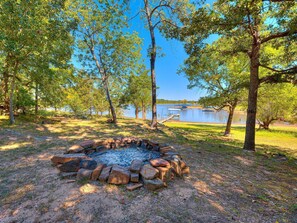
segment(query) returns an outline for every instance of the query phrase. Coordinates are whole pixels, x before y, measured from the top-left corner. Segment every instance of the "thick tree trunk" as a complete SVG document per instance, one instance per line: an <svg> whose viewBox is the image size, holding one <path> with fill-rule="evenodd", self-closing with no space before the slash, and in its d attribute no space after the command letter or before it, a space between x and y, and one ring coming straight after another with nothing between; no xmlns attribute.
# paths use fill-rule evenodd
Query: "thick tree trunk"
<svg viewBox="0 0 297 223"><path fill-rule="evenodd" d="M115 110L110 96L108 83L108 79L106 77L105 80L102 82L104 82L104 86L106 93L107 100L109 104L110 110L112 117L112 122L116 124L117 123L117 119Z"/></svg>
<svg viewBox="0 0 297 223"><path fill-rule="evenodd" d="M146 107L144 103L142 101L142 119L145 120L146 120Z"/></svg>
<svg viewBox="0 0 297 223"><path fill-rule="evenodd" d="M255 38L252 46L252 50L250 54L250 83L249 87L248 104L247 116L246 125L246 129L244 147L243 149L248 150L255 151L255 135L256 119L257 105L257 101L259 82L259 71L260 41L258 38Z"/></svg>
<svg viewBox="0 0 297 223"><path fill-rule="evenodd" d="M229 108L229 113L226 127L225 131L224 136L226 136L230 135L231 131L231 127L234 113L235 109L237 105L237 100L235 100L235 101Z"/></svg>
<svg viewBox="0 0 297 223"><path fill-rule="evenodd" d="M149 6L148 0L144 0L146 15L150 32L151 39L151 43L150 62L151 71L152 91L152 117L151 128L156 129L157 129L157 108L156 101L157 103L156 97L157 93L156 92L156 79L155 72L156 52L156 42L155 38L154 27L152 23L152 15L150 11Z"/></svg>
<svg viewBox="0 0 297 223"><path fill-rule="evenodd" d="M35 95L35 116L37 116L38 112L38 102L39 104L38 98L39 100L38 91L38 85L36 82Z"/></svg>
<svg viewBox="0 0 297 223"><path fill-rule="evenodd" d="M139 118L138 115L139 114L139 110L138 106L135 106L135 118L138 119Z"/></svg>

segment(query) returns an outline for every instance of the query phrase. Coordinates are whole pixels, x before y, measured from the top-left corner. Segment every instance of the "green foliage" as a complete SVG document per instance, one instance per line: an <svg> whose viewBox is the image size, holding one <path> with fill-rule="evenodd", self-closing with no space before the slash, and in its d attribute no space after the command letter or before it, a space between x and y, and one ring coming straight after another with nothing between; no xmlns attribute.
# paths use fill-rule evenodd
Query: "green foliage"
<svg viewBox="0 0 297 223"><path fill-rule="evenodd" d="M186 61L180 72L184 72L190 83L189 88L197 87L205 89L207 91L208 95L200 99L199 103L205 106L213 106L222 109L225 107L232 107L235 101L238 102L246 98L246 94L245 89L248 84L248 60L243 56L233 57L229 56L225 56L220 52L216 51L216 49L228 44L228 39L221 38L211 45L206 46L203 50L203 54L199 58L193 55L190 56Z"/></svg>
<svg viewBox="0 0 297 223"><path fill-rule="evenodd" d="M269 128L270 124L277 120L292 121L295 119L294 114L294 110L297 106L297 88L289 84L277 84L272 85L264 85L259 89L258 112L257 117L260 127Z"/></svg>
<svg viewBox="0 0 297 223"><path fill-rule="evenodd" d="M75 76L72 77L73 85L65 89L66 99L65 97L64 105L69 107L73 111L75 115L84 115L93 114L93 112L102 114L103 112L108 111L108 104L105 97L103 90L87 73L83 71L78 71Z"/></svg>
<svg viewBox="0 0 297 223"><path fill-rule="evenodd" d="M133 74L129 77L128 82L128 84L124 95L122 99L122 101L126 104L132 104L136 110L144 109L151 105L151 79L149 75L147 70L140 69L140 73L138 76Z"/></svg>

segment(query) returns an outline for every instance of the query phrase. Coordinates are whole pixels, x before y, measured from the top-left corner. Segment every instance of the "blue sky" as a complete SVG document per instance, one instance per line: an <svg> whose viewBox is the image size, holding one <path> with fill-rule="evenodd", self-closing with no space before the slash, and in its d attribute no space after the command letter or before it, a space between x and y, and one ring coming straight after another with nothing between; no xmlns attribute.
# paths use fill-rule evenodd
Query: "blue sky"
<svg viewBox="0 0 297 223"><path fill-rule="evenodd" d="M176 99L180 100L184 99L191 100L197 100L206 93L201 89L196 88L191 90L187 88L188 82L187 78L182 74L177 74L178 70L183 63L183 61L188 57L184 50L182 43L175 40L167 40L163 37L157 32L156 35L156 44L162 48L162 53L165 54L164 57L158 57L156 61L156 79L158 88L157 97L160 99ZM147 50L150 44L150 38L149 31L145 27L145 21L140 19L140 16L138 16L132 20L131 19L130 26L131 24L130 30L137 31L142 39L144 43L142 52L145 63L148 69L150 68L150 62L147 56ZM131 4L132 15L135 15L139 10L140 5L138 0L134 0ZM212 2L211 0L206 2ZM216 39L214 37L212 40Z"/></svg>

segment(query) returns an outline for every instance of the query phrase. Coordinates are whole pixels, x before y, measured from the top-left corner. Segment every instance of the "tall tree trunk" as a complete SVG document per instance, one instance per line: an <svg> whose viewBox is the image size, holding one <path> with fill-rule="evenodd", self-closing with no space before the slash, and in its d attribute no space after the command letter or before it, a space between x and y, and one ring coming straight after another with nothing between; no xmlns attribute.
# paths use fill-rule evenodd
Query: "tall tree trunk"
<svg viewBox="0 0 297 223"><path fill-rule="evenodd" d="M7 64L5 68L4 66L3 79L3 90L4 106L4 111L7 112L9 111L9 102L10 104L9 99L9 91L8 93L9 89L8 87L9 83L9 74L7 66L8 66Z"/></svg>
<svg viewBox="0 0 297 223"><path fill-rule="evenodd" d="M38 112L38 105L39 103L38 98L39 100L38 91L38 85L36 82L35 93L35 116L37 116Z"/></svg>
<svg viewBox="0 0 297 223"><path fill-rule="evenodd" d="M157 129L157 108L156 101L157 103L156 96L156 79L155 72L156 52L156 42L155 38L154 27L152 23L152 16L150 11L149 6L148 0L144 0L146 15L150 32L151 39L151 43L150 62L151 71L152 89L152 117L151 128Z"/></svg>
<svg viewBox="0 0 297 223"><path fill-rule="evenodd" d="M107 101L108 101L112 117L112 122L116 124L117 123L117 119L115 110L110 96L108 82L108 80L106 76L103 82L106 93Z"/></svg>
<svg viewBox="0 0 297 223"><path fill-rule="evenodd" d="M142 104L142 119L145 120L146 120L146 107L143 101Z"/></svg>
<svg viewBox="0 0 297 223"><path fill-rule="evenodd" d="M139 110L138 106L135 106L135 118L138 119L139 117L138 116Z"/></svg>
<svg viewBox="0 0 297 223"><path fill-rule="evenodd" d="M14 114L14 108L13 110L14 104L13 98L14 94L15 82L18 65L18 62L16 62L12 75L11 87L10 89L9 106L9 118L10 124L14 124L15 123Z"/></svg>
<svg viewBox="0 0 297 223"><path fill-rule="evenodd" d="M226 127L225 131L224 136L226 136L230 135L231 131L231 127L234 113L235 109L237 105L237 99L235 99L235 101L229 108L229 113Z"/></svg>
<svg viewBox="0 0 297 223"><path fill-rule="evenodd" d="M246 129L244 147L243 149L248 150L255 151L255 135L256 119L257 105L257 101L259 82L259 69L260 43L260 39L256 37L254 37L254 41L252 46L252 50L249 56L250 56L250 82L249 86L248 105L247 116L246 125Z"/></svg>

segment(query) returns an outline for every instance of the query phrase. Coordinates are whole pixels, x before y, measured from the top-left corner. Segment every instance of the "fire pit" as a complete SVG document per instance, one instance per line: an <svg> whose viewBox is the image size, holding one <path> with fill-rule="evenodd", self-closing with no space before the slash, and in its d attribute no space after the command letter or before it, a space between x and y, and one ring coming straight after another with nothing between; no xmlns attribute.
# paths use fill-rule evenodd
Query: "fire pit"
<svg viewBox="0 0 297 223"><path fill-rule="evenodd" d="M144 139L139 139L131 137L119 138L101 140L88 140L72 146L64 154L53 156L51 160L56 167L60 170L60 177L67 178L75 177L79 180L96 180L113 184L128 184L126 189L131 190L144 186L150 190L155 190L167 186L168 181L174 179L174 177L181 177L185 174L189 174L189 168L183 160L181 156L174 147L165 144L161 144Z"/></svg>

